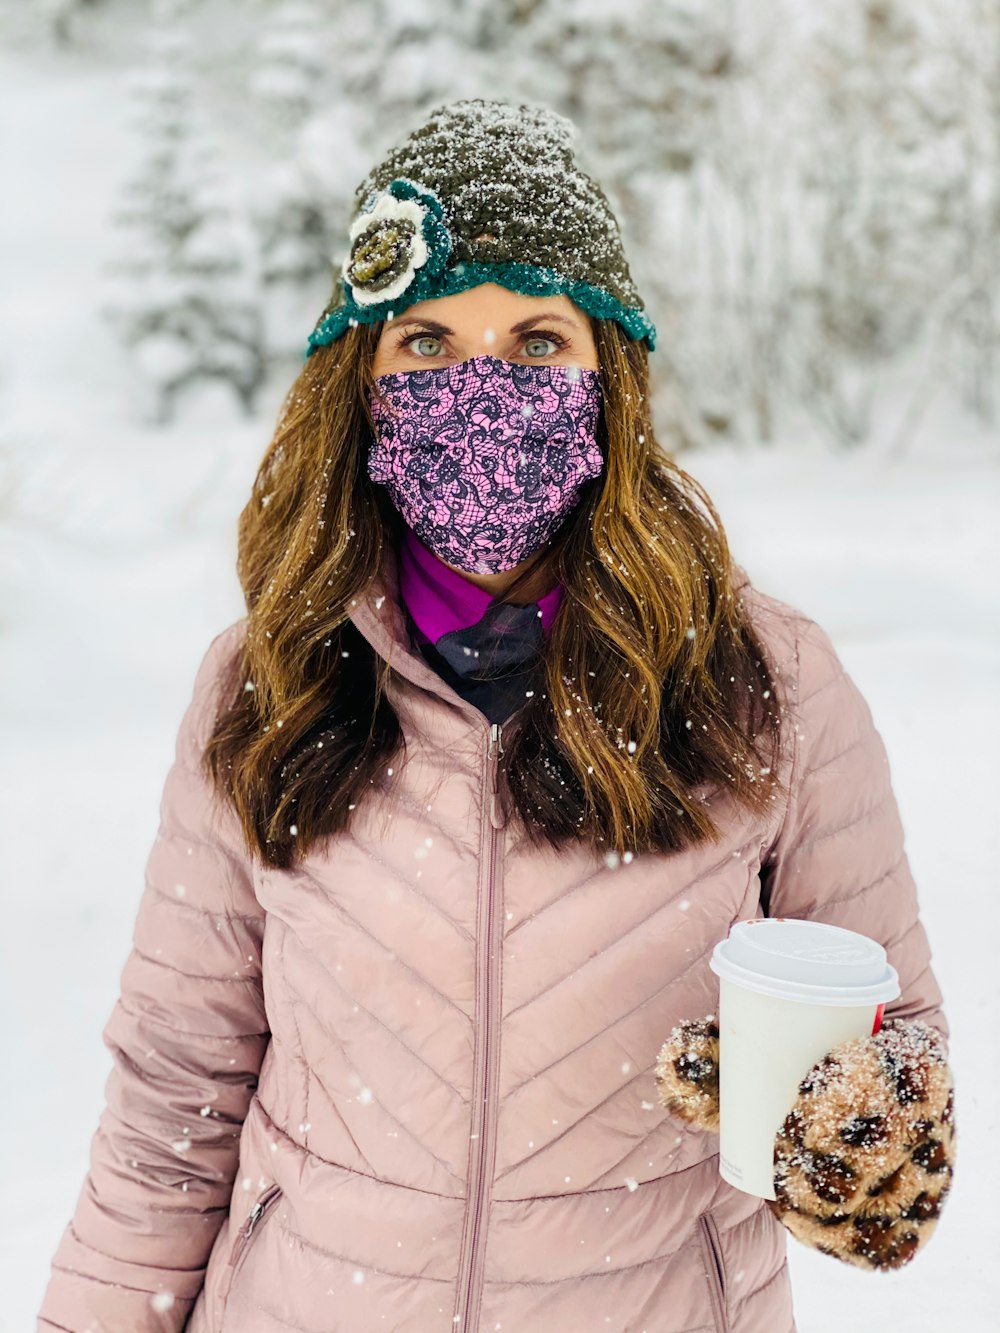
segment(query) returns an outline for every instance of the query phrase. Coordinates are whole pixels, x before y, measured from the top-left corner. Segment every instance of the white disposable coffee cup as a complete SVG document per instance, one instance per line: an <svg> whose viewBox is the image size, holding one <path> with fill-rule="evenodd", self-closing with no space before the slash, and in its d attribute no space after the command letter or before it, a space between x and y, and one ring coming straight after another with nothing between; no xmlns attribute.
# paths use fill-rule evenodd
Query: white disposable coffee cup
<svg viewBox="0 0 1000 1333"><path fill-rule="evenodd" d="M880 943L862 934L824 923L786 918L761 918L735 922L727 939L717 943L708 966L720 977L719 1032L720 1175L743 1192L773 1200L773 1149L775 1136L798 1095L798 1085L815 1062L841 1041L878 1032L885 1003L901 993L897 974Z"/></svg>

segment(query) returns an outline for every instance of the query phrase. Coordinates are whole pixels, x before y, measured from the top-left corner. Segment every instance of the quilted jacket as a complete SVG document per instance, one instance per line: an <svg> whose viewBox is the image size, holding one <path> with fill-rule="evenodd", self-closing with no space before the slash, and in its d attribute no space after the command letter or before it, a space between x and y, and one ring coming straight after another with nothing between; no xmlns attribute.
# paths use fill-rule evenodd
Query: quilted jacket
<svg viewBox="0 0 1000 1333"><path fill-rule="evenodd" d="M708 955L737 919L769 914L818 919L861 931L883 942L903 988L885 1014L923 1018L949 1036L883 747L869 708L821 626L797 609L755 588L739 566L740 594L790 697L780 775L792 789L762 821L713 796L724 841L673 854L641 854L614 865L588 847L531 851L496 797L511 718L496 724L447 685L415 648L400 601L396 556L390 548L378 582L350 607L354 624L393 666L388 694L401 720L408 751L349 831L289 871L261 868L244 854L234 813L214 805L196 764L220 702L220 672L239 645L246 621L234 622L208 645L178 734L120 993L103 1035L114 1061L82 1191L59 1242L39 1316L38 1330L224 1333L795 1333L784 1230L762 1201L732 1188L718 1176L717 1137L679 1124L657 1103L653 1069L658 1050L677 1020L711 1012L719 997Z"/></svg>

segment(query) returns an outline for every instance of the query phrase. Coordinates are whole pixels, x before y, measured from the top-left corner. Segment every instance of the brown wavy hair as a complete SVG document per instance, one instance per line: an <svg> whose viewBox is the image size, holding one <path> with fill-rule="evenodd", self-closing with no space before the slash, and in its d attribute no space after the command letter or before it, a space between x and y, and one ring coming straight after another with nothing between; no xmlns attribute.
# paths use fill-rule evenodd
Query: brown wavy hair
<svg viewBox="0 0 1000 1333"><path fill-rule="evenodd" d="M731 559L721 521L703 488L657 447L648 405L648 351L613 322L591 318L604 392L597 433L606 463L553 539L503 598L516 602L519 587L544 564L566 592L543 649L545 684L524 707L504 746L505 802L535 846L587 839L606 855L675 850L722 836L706 809L710 792L722 790L756 816L773 808L781 712L766 656L733 589ZM382 324L351 326L339 340L310 354L284 400L276 429L239 520L237 569L248 611L235 697L225 700L203 758L206 774L236 808L249 850L266 864L287 869L321 839L342 831L406 742L386 692L387 666L346 615L352 598L362 596L382 565L384 541L398 541L403 520L365 467L373 426L367 397Z"/></svg>

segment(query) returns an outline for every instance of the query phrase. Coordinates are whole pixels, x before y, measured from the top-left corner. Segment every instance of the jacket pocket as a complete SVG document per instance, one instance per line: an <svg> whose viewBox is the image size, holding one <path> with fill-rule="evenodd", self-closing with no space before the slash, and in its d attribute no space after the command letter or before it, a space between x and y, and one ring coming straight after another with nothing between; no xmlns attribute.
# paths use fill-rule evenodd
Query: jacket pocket
<svg viewBox="0 0 1000 1333"><path fill-rule="evenodd" d="M717 1333L728 1333L729 1327L727 1307L727 1286L724 1260L717 1225L714 1218L709 1211L698 1216L699 1233L707 1270L714 1319Z"/></svg>
<svg viewBox="0 0 1000 1333"><path fill-rule="evenodd" d="M275 1205L282 1193L282 1187L273 1183L258 1197L246 1218L237 1232L232 1245L222 1283L222 1316L224 1321L226 1309L236 1276L254 1240L258 1235L267 1217L273 1213Z"/></svg>

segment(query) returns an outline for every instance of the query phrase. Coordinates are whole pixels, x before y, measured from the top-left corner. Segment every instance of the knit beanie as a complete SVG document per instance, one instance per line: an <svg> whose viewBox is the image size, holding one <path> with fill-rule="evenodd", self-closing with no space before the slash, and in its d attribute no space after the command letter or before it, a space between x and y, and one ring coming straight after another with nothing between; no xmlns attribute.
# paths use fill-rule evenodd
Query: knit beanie
<svg viewBox="0 0 1000 1333"><path fill-rule="evenodd" d="M657 336L629 272L616 219L602 188L574 161L575 123L545 106L472 98L439 106L368 173L356 190L347 253L338 271L333 294L309 338L306 359L319 346L333 342L350 326L393 318L414 303L491 282L526 295L565 294L582 310L598 318L616 320L630 336L654 348Z"/></svg>

